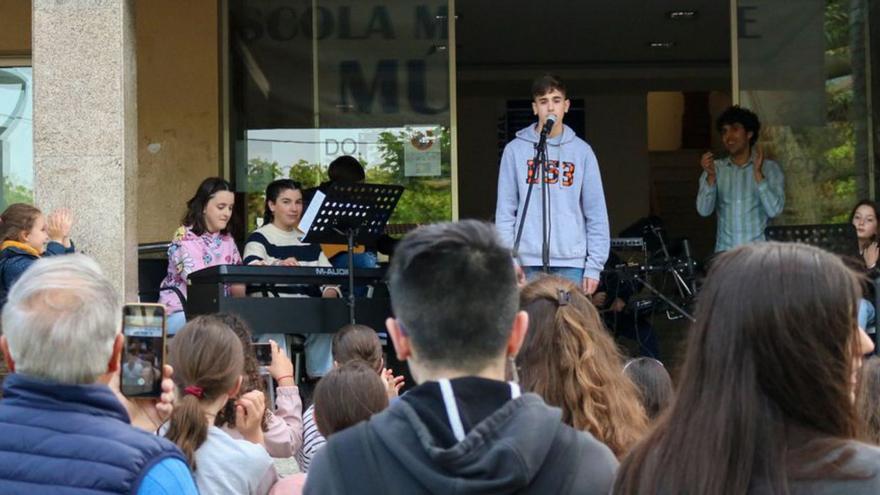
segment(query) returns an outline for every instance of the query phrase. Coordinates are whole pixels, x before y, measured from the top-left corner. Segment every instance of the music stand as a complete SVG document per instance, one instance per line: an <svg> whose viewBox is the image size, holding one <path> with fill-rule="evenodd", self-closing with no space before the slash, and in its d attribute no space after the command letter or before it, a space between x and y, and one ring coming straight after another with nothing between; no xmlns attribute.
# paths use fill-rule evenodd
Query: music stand
<svg viewBox="0 0 880 495"><path fill-rule="evenodd" d="M769 226L765 228L765 236L768 241L795 242L811 245L842 256L859 256L857 235L854 226L849 223L835 224L792 225L784 226Z"/></svg>
<svg viewBox="0 0 880 495"><path fill-rule="evenodd" d="M355 244L365 244L373 242L381 236L404 190L404 186L394 185L359 183L333 183L324 191L317 191L300 223L300 229L306 233L302 240L307 243L346 244L348 248L348 278L349 286L348 303L351 323L355 324L355 309L353 251Z"/></svg>

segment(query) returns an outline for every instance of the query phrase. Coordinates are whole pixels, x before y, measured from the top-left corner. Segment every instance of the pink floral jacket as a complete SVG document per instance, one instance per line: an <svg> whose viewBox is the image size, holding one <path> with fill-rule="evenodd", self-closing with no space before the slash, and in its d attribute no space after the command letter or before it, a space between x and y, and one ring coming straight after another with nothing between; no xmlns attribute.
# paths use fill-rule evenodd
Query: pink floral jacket
<svg viewBox="0 0 880 495"><path fill-rule="evenodd" d="M212 233L207 232L199 236L192 232L190 227L181 226L175 233L168 251L168 272L162 283L162 287L176 287L185 297L187 293L187 279L190 273L211 266L229 264L242 264L242 259L232 237L228 234ZM160 303L164 304L169 315L183 310L180 300L173 291L161 291L160 296Z"/></svg>

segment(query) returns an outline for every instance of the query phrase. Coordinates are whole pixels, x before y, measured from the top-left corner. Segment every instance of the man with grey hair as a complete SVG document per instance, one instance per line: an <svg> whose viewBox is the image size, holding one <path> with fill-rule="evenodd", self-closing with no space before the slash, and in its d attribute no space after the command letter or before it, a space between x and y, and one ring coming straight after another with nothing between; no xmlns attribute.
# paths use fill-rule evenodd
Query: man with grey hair
<svg viewBox="0 0 880 495"><path fill-rule="evenodd" d="M490 224L474 221L423 226L400 241L388 275L394 315L385 322L399 359L408 361L413 377L419 385L370 420L333 435L312 462L304 493L309 494L456 493L531 494L557 493L606 494L611 489L617 462L612 452L588 433L577 431L562 422L560 409L548 407L538 395L521 392L516 382L506 382L506 366L518 351L528 328L528 315L518 309L518 293L513 261Z"/></svg>
<svg viewBox="0 0 880 495"><path fill-rule="evenodd" d="M121 309L116 292L94 261L82 255L42 259L33 264L12 287L2 314L3 335L0 339L0 349L11 373L3 384L4 396L0 404L0 494L60 493L129 493L134 494L175 493L196 494L196 489L185 460L177 447L167 440L132 427L127 411L107 384L119 369L124 337L120 333Z"/></svg>

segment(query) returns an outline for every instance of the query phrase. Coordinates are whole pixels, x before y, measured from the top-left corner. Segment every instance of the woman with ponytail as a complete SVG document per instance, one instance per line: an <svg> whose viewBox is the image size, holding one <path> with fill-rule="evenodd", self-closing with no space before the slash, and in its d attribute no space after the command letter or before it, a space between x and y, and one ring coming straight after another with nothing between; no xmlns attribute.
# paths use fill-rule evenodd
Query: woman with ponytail
<svg viewBox="0 0 880 495"><path fill-rule="evenodd" d="M170 344L169 360L174 369L174 378L180 398L173 411L166 437L179 446L193 470L199 491L203 495L235 493L260 495L267 494L277 478L273 463L263 446L263 431L261 427L265 411L265 401L261 391L255 390L238 398L235 407L235 426L242 438L238 441L213 424L217 415L231 397L236 397L242 384L244 367L244 354L240 340L220 316L199 316L187 323Z"/></svg>
<svg viewBox="0 0 880 495"><path fill-rule="evenodd" d="M576 429L588 432L605 444L620 458L644 435L648 427L646 415L635 386L623 371L623 361L614 341L606 331L594 306L574 283L560 277L546 276L535 280L522 289L519 306L529 314L529 328L522 347L516 359L517 369L522 387L541 396L547 403L561 409L563 421Z"/></svg>

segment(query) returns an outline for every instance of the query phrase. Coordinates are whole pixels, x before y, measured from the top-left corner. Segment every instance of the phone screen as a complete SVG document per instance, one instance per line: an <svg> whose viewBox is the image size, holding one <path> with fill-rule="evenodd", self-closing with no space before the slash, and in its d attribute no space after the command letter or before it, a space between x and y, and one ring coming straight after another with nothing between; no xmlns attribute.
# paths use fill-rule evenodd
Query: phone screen
<svg viewBox="0 0 880 495"><path fill-rule="evenodd" d="M272 361L272 354L271 345L268 343L252 343L251 345L255 352L258 363L262 366L269 366Z"/></svg>
<svg viewBox="0 0 880 495"><path fill-rule="evenodd" d="M162 368L165 358L165 313L163 305L153 304L126 304L123 309L123 324L124 346L120 381L122 394L129 397L159 397L161 393Z"/></svg>

